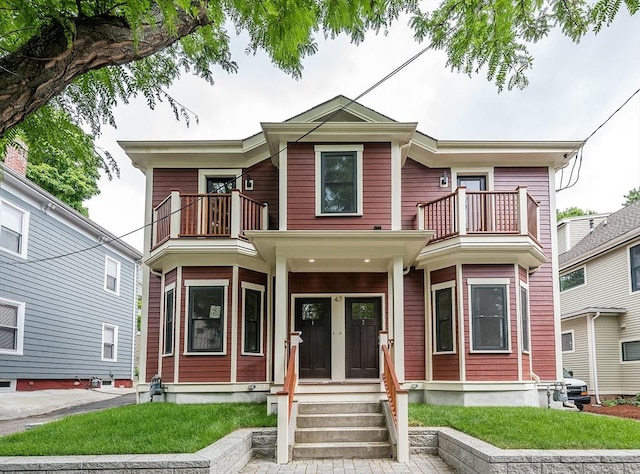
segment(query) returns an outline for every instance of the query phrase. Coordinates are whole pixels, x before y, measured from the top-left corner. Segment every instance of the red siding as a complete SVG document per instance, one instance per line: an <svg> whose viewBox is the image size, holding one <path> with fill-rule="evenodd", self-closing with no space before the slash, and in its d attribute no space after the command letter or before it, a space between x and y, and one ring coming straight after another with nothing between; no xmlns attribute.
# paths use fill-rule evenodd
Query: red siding
<svg viewBox="0 0 640 474"><path fill-rule="evenodd" d="M174 325L174 340L173 355L169 356L161 356L162 360L161 364L162 366L162 371L161 375L163 382L171 383L174 382L174 374L175 354L179 353L178 341L175 340L175 322ZM177 270L173 269L165 274L165 287L170 284L176 282L177 278ZM164 334L159 346L159 352L161 355L164 350L164 340L166 336ZM174 298L177 298L177 287L174 293ZM161 323L164 326L164 316ZM161 332L163 332L165 327L161 327ZM175 320L175 313L174 315L174 322ZM162 290L164 293L164 288ZM164 308L162 308L163 312Z"/></svg>
<svg viewBox="0 0 640 474"><path fill-rule="evenodd" d="M172 190L178 190L184 193L198 193L198 169L179 169L153 168L153 201L152 206L155 207L167 197L169 196Z"/></svg>
<svg viewBox="0 0 640 474"><path fill-rule="evenodd" d="M546 167L531 167L529 168L495 168L494 182L496 190L514 189L518 185L526 184L528 193L539 203L540 227L539 241L548 260L539 268L529 276L530 319L531 333L531 356L533 360L533 372L544 380L551 380L556 378L555 328L554 317L553 279L551 241L550 189L549 172ZM524 374L524 378L529 379L528 374Z"/></svg>
<svg viewBox="0 0 640 474"><path fill-rule="evenodd" d="M452 266L444 268L434 271L432 271L430 277L430 284L433 285L446 282L452 281L456 282L456 266Z"/></svg>
<svg viewBox="0 0 640 474"><path fill-rule="evenodd" d="M518 380L517 331L517 321L515 281L514 265L463 265L463 292L465 348L466 354L465 364L466 368L466 381L495 381ZM471 353L469 336L470 326L469 289L467 283L467 278L509 278L509 308L511 353Z"/></svg>
<svg viewBox="0 0 640 474"><path fill-rule="evenodd" d="M405 333L404 337L405 365L405 380L422 380L426 379L425 362L425 313L424 290L424 271L414 269L404 277L404 313Z"/></svg>
<svg viewBox="0 0 640 474"><path fill-rule="evenodd" d="M460 348L458 334L458 328L459 314L457 294L458 290L456 286L453 293L455 313L454 334L456 334L457 352L454 354L434 354L432 357L432 374L433 380L460 380L459 354ZM434 285L451 281L456 282L456 267L452 266L431 272L430 279L430 284ZM434 302L432 301L431 307L433 308Z"/></svg>
<svg viewBox="0 0 640 474"><path fill-rule="evenodd" d="M267 343L266 320L266 291L267 275L246 269L240 269L239 272L238 305L238 337L237 344L238 348L237 371L237 382L259 382L266 381L266 353ZM242 282L248 282L264 286L265 288L265 297L262 304L264 315L262 328L263 342L262 352L264 356L248 356L242 355L242 335L244 330L243 323L243 316L244 312L242 296Z"/></svg>
<svg viewBox="0 0 640 474"><path fill-rule="evenodd" d="M423 202L428 202L434 200L451 193L451 186L443 188L439 187L440 178L446 170L450 177L451 174L449 169L435 169L429 168L409 158L408 158L402 170L402 230L413 230L417 229L417 211L416 204Z"/></svg>
<svg viewBox="0 0 640 474"><path fill-rule="evenodd" d="M232 286L232 267L183 267L183 280L196 279L229 279L229 290L227 294L225 323L226 329L226 355L184 355L182 349L179 354L179 382L230 382L231 327L230 320L232 316L231 310ZM185 341L185 323L187 319L186 298L186 287L181 284L181 328L182 340Z"/></svg>
<svg viewBox="0 0 640 474"><path fill-rule="evenodd" d="M149 274L148 316L147 321L147 341L146 368L145 381L150 382L152 377L158 373L160 316L161 286L161 278L155 275Z"/></svg>
<svg viewBox="0 0 640 474"><path fill-rule="evenodd" d="M274 230L278 230L279 202L279 179L278 170L273 164L269 158L246 170L245 173L249 175L254 184L254 189L250 191L244 189L243 194L259 202L268 203L269 223L269 229Z"/></svg>
<svg viewBox="0 0 640 474"><path fill-rule="evenodd" d="M315 217L315 156L313 144L297 144L289 143L287 162L288 185L288 220L287 229L293 230L337 229L350 230L372 230L375 224L386 230L391 229L391 168L390 145L377 143L365 144L363 155L363 215L354 217Z"/></svg>

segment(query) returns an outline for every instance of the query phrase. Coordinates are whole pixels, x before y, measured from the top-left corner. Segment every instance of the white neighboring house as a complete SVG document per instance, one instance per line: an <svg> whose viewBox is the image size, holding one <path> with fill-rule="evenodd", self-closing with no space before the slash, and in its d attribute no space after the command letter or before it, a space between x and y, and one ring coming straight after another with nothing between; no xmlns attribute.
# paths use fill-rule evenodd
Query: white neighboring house
<svg viewBox="0 0 640 474"><path fill-rule="evenodd" d="M558 240L561 253L559 259L562 353L563 364L566 369L573 371L575 376L586 381L592 393L596 395L632 395L640 392L640 202L636 202L610 215L595 215L566 219L558 223Z"/></svg>

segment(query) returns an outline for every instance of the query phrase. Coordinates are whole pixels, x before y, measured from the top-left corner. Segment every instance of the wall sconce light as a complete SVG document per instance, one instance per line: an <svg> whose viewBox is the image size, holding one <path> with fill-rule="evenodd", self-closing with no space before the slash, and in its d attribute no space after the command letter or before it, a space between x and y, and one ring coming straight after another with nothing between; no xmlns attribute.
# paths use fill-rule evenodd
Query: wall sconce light
<svg viewBox="0 0 640 474"><path fill-rule="evenodd" d="M249 174L247 174L245 178L244 186L244 190L248 191L252 191L254 188L254 182L251 178Z"/></svg>
<svg viewBox="0 0 640 474"><path fill-rule="evenodd" d="M444 188L449 186L449 179L447 171L444 171L442 176L440 178L440 187Z"/></svg>

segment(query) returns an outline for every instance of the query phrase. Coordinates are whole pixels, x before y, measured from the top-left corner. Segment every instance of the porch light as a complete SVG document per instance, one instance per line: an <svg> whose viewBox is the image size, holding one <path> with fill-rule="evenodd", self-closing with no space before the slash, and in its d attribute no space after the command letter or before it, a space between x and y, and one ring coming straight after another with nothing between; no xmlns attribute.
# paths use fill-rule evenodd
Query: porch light
<svg viewBox="0 0 640 474"><path fill-rule="evenodd" d="M308 262L310 263L314 263L315 261L315 259L309 259Z"/></svg>
<svg viewBox="0 0 640 474"><path fill-rule="evenodd" d="M364 263L370 263L370 259L366 258L368 259L364 259Z"/></svg>

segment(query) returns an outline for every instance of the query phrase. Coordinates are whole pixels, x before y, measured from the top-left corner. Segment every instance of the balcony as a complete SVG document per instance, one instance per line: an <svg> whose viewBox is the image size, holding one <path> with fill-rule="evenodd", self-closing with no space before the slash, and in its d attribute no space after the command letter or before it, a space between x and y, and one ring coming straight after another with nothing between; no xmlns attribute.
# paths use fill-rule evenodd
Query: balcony
<svg viewBox="0 0 640 474"><path fill-rule="evenodd" d="M432 265L436 260L444 263L448 260L483 263L488 261L510 263L515 261L529 268L535 268L546 261L539 239L539 221L538 204L527 191L525 187L519 187L513 191L467 191L465 187L460 187L454 192L437 200L417 204L418 229L435 231L435 235L418 258L426 264L427 259Z"/></svg>
<svg viewBox="0 0 640 474"><path fill-rule="evenodd" d="M250 230L266 230L268 226L268 204L257 202L242 194L238 190L234 190L229 194L187 194L174 191L157 206L153 209L153 221L151 245L152 252L165 243L173 239L198 239L203 240L221 238L247 240L244 233Z"/></svg>

